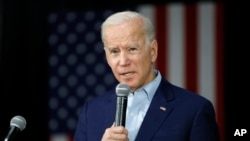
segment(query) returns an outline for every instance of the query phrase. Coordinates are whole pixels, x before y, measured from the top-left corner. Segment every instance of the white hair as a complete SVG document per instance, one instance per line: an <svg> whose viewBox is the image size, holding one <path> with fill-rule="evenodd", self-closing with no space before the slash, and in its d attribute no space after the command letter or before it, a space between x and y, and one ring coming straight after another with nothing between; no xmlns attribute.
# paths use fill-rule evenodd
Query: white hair
<svg viewBox="0 0 250 141"><path fill-rule="evenodd" d="M101 34L102 40L104 39L103 35L104 29L106 26L111 25L116 25L126 21L138 20L138 19L142 21L143 23L143 31L144 29L146 34L145 36L147 40L146 40L148 44L152 42L155 38L155 32L154 27L152 23L149 18L137 12L133 11L121 11L123 12L118 12L111 15L104 21L101 27Z"/></svg>

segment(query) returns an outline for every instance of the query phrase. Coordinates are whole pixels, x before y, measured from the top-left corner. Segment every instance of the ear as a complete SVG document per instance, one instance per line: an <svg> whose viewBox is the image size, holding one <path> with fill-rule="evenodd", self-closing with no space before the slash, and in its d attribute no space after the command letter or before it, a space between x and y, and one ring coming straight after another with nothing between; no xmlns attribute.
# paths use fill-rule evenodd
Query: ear
<svg viewBox="0 0 250 141"><path fill-rule="evenodd" d="M156 60L158 55L158 44L156 40L153 40L151 44L151 60L153 64Z"/></svg>

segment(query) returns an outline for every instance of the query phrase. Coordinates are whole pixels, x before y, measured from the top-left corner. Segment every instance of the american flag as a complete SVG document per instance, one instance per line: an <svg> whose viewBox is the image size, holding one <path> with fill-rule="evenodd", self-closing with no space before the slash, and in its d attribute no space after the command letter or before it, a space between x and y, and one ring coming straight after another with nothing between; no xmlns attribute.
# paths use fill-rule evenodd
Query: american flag
<svg viewBox="0 0 250 141"><path fill-rule="evenodd" d="M223 78L223 4L212 2L200 2L189 4L184 3L169 3L164 5L142 4L132 7L125 7L121 9L116 8L75 11L55 11L50 13L48 17L49 33L48 43L50 48L49 65L50 74L49 85L49 120L48 124L50 141L72 141L75 128L79 112L82 105L85 102L99 95L117 84L117 82L106 62L100 36L100 25L109 15L117 11L128 9L131 10L136 10L145 15L151 18L155 26L159 47L158 59L156 66L169 81L177 85L198 93L207 98L214 104L217 116L217 120L220 128L221 138L224 141L224 122Z"/></svg>

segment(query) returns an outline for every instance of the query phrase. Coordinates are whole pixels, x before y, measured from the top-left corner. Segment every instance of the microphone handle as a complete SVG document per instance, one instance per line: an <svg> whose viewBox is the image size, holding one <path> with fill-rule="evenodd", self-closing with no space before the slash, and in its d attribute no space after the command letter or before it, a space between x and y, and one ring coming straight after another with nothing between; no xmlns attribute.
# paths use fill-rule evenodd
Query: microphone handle
<svg viewBox="0 0 250 141"><path fill-rule="evenodd" d="M123 97L119 96L117 98L116 116L115 123L116 126L123 126L125 127L126 114L127 104L127 97Z"/></svg>
<svg viewBox="0 0 250 141"><path fill-rule="evenodd" d="M20 130L21 129L17 129L19 128L12 126L14 127L11 127L7 135L4 140L5 141L12 141L12 140Z"/></svg>

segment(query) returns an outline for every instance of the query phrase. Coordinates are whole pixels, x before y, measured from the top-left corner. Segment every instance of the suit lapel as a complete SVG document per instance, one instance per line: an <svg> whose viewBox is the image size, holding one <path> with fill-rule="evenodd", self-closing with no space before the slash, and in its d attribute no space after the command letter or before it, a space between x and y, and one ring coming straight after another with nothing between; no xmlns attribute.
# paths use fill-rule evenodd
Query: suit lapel
<svg viewBox="0 0 250 141"><path fill-rule="evenodd" d="M151 140L162 124L171 112L173 110L173 106L167 102L173 99L174 99L173 94L170 90L170 86L169 83L164 83L167 81L162 81L156 93L155 94L147 113L141 126L137 136L136 141L149 140Z"/></svg>

